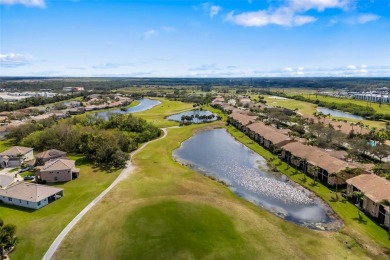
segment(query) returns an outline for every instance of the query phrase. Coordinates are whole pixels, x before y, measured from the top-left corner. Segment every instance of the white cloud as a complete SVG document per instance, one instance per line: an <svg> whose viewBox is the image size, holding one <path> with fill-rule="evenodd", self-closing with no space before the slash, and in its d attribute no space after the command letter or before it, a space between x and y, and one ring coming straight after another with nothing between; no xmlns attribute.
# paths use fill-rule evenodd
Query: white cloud
<svg viewBox="0 0 390 260"><path fill-rule="evenodd" d="M154 37L158 35L158 32L156 30L152 29L149 30L144 32L143 35L144 39L148 39Z"/></svg>
<svg viewBox="0 0 390 260"><path fill-rule="evenodd" d="M219 13L222 9L222 7L215 5L211 4L213 3L205 2L207 3L203 3L202 6L203 10L212 18L217 15L219 14Z"/></svg>
<svg viewBox="0 0 390 260"><path fill-rule="evenodd" d="M31 61L33 57L30 55L25 55L17 53L10 53L6 54L0 54L0 66L5 67L17 67L21 66L26 65Z"/></svg>
<svg viewBox="0 0 390 260"><path fill-rule="evenodd" d="M261 10L254 12L248 12L235 15L234 12L230 12L227 16L226 20L230 21L236 24L249 27L254 26L258 27L265 26L270 24L274 24L282 26L300 26L305 24L314 22L317 20L315 17L302 15L298 15L288 8L279 8L274 11L270 10Z"/></svg>
<svg viewBox="0 0 390 260"><path fill-rule="evenodd" d="M21 4L25 6L32 7L38 7L43 8L47 5L45 5L45 0L0 0L0 4L5 5L10 5Z"/></svg>
<svg viewBox="0 0 390 260"><path fill-rule="evenodd" d="M305 15L305 12L312 10L323 11L328 8L347 9L351 4L353 0L285 0L280 6L276 7L271 6L267 9L257 10L259 11L246 12L235 14L234 11L228 13L226 20L242 26L255 26L259 27L272 24L289 27L294 26L299 26L317 21L316 17L309 15Z"/></svg>
<svg viewBox="0 0 390 260"><path fill-rule="evenodd" d="M324 11L326 9L331 8L346 9L351 5L352 1L350 0L290 0L286 2L288 6L295 10L301 11L305 11L313 9L320 11Z"/></svg>
<svg viewBox="0 0 390 260"><path fill-rule="evenodd" d="M357 15L356 22L358 24L364 24L370 22L375 21L381 18L380 17L380 16L373 14L362 14L358 16Z"/></svg>

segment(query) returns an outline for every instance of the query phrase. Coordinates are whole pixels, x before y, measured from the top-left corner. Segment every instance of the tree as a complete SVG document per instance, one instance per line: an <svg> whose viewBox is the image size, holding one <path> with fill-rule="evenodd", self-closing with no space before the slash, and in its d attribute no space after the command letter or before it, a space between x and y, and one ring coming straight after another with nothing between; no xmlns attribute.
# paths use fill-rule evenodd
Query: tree
<svg viewBox="0 0 390 260"><path fill-rule="evenodd" d="M353 192L352 193L352 197L355 198L356 198L356 203L357 205L359 218L361 217L360 214L360 206L359 204L362 199L363 199L364 195L364 193L360 191L355 191Z"/></svg>
<svg viewBox="0 0 390 260"><path fill-rule="evenodd" d="M339 174L336 173L332 173L328 175L331 177L335 177L336 179L335 190L336 188L336 197L337 201L339 199L338 196L338 186L339 178Z"/></svg>
<svg viewBox="0 0 390 260"><path fill-rule="evenodd" d="M390 207L390 200L386 199L383 200L379 203L383 205L383 206ZM390 225L388 228L388 238L390 241Z"/></svg>
<svg viewBox="0 0 390 260"><path fill-rule="evenodd" d="M4 221L0 218L0 255L3 258L7 257L9 253L13 250L18 241L17 237L15 236L16 230L16 226L12 224L8 224L4 225Z"/></svg>

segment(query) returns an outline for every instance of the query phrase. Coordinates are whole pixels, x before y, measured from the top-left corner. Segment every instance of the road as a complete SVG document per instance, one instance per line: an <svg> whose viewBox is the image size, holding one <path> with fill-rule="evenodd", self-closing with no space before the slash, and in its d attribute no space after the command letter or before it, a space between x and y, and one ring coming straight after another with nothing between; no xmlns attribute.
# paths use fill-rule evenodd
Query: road
<svg viewBox="0 0 390 260"><path fill-rule="evenodd" d="M110 186L106 189L97 197L84 208L64 229L56 238L51 245L43 257L44 260L51 260L56 251L59 246L66 236L73 228L84 216L88 212L110 191L120 182L129 176L133 172L135 167L132 163L132 159L136 154L144 149L148 144L164 138L167 136L167 128L162 128L163 134L160 138L153 140L143 144L140 148L130 154L130 158L127 162L125 167L122 171ZM175 128L174 126L169 128Z"/></svg>

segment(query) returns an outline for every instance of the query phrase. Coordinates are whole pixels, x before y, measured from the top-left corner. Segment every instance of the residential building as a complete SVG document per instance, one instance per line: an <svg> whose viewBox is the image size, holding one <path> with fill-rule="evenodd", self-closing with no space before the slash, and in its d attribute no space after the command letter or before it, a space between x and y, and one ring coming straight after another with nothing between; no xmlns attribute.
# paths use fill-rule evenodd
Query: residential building
<svg viewBox="0 0 390 260"><path fill-rule="evenodd" d="M65 159L67 153L56 149L51 149L38 154L35 156L37 165L43 165L48 161L61 158Z"/></svg>
<svg viewBox="0 0 390 260"><path fill-rule="evenodd" d="M54 159L56 160L47 161L43 166L39 166L36 175L36 180L39 182L45 182L49 183L56 182L64 182L73 180L79 176L80 169L75 167L75 161L66 159Z"/></svg>
<svg viewBox="0 0 390 260"><path fill-rule="evenodd" d="M276 153L280 147L291 142L292 141L290 137L284 134L285 131L277 129L271 126L267 125L262 122L257 122L247 126L248 132L247 130L247 135L252 139L272 152Z"/></svg>
<svg viewBox="0 0 390 260"><path fill-rule="evenodd" d="M282 150L281 155L281 159L292 165L296 168L315 177L319 180L328 185L342 185L346 183L345 180L354 176L351 174L347 174L347 172L342 170L357 168L355 164L350 164L345 161L332 156L329 152L317 147L305 145L299 142L291 142L281 147ZM343 172L342 175L339 173Z"/></svg>
<svg viewBox="0 0 390 260"><path fill-rule="evenodd" d="M0 154L0 162L1 166L5 168L10 167L17 167L21 165L23 163L34 159L33 150L33 148L17 146L15 146L1 153Z"/></svg>
<svg viewBox="0 0 390 260"><path fill-rule="evenodd" d="M363 199L359 203L360 207L367 213L378 220L380 224L384 225L388 228L390 228L390 207L382 204L383 200L390 200L390 181L389 181L374 174L363 174L347 180L347 195L352 195L354 191L358 191L364 193Z"/></svg>
<svg viewBox="0 0 390 260"><path fill-rule="evenodd" d="M254 122L257 118L257 116L250 116L246 114L236 113L238 112L233 112L233 113L229 115L228 122L235 127L245 133L247 133L247 125L248 125Z"/></svg>
<svg viewBox="0 0 390 260"><path fill-rule="evenodd" d="M0 202L7 204L19 206L34 209L38 209L43 207L49 204L62 197L63 197L64 193L62 188L59 188L36 184L34 183L18 182L12 185L11 185L4 189L0 189Z"/></svg>

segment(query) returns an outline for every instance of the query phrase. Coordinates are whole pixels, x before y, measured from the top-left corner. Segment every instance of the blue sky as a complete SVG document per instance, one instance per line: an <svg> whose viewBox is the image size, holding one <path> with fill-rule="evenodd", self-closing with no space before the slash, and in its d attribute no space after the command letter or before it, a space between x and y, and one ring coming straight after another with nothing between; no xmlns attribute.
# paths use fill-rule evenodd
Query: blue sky
<svg viewBox="0 0 390 260"><path fill-rule="evenodd" d="M0 0L0 76L126 76L149 77L256 77L279 76L390 76L390 1L386 0L242 0L209 1L140 0L136 1L114 0Z"/></svg>

